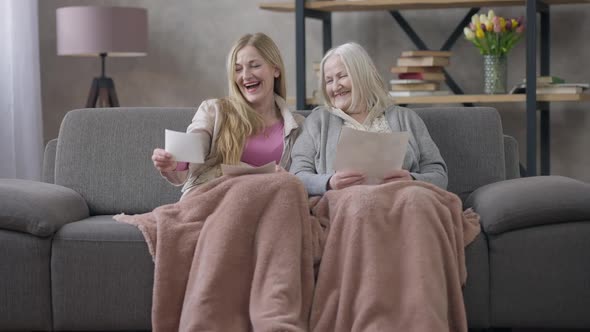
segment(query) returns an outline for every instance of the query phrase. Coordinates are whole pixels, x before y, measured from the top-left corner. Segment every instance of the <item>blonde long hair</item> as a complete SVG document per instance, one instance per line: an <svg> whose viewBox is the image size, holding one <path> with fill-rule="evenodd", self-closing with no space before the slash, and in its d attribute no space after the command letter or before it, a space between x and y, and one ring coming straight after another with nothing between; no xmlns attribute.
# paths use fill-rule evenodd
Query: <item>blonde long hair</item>
<svg viewBox="0 0 590 332"><path fill-rule="evenodd" d="M320 65L321 89L323 97L327 106L334 107L330 100L326 90L326 84L324 74L324 65L328 58L339 55L347 71L352 83L352 101L349 110L362 109L366 109L369 113L375 110L381 110L393 104L385 87L383 79L379 74L371 58L363 47L352 41L330 49L323 58ZM366 108L361 105L365 104Z"/></svg>
<svg viewBox="0 0 590 332"><path fill-rule="evenodd" d="M247 136L261 132L264 127L263 118L255 111L242 94L235 81L236 72L235 68L237 53L246 46L254 46L265 61L272 66L278 69L280 73L274 80L274 93L286 99L285 68L279 49L272 39L263 33L246 34L235 42L227 58L227 75L229 87L229 96L221 99L222 121L216 144L216 151L221 163L230 164L239 164Z"/></svg>

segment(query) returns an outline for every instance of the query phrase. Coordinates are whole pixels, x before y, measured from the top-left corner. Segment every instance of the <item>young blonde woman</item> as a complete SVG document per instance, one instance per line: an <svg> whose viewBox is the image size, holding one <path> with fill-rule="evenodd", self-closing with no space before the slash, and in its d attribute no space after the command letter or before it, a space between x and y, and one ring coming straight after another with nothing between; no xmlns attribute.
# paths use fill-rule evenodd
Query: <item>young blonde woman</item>
<svg viewBox="0 0 590 332"><path fill-rule="evenodd" d="M203 101L186 131L197 135L204 152L204 164L188 164L176 161L170 153L160 148L154 150L152 158L155 168L174 185L183 185L183 195L178 203L163 206L143 215L117 215L115 219L138 226L144 235L155 263L152 321L152 331L307 331L313 288L313 264L307 195L301 181L283 169L289 169L291 148L298 133L301 119L289 111L285 103L285 72L283 62L276 44L265 34L245 35L236 42L228 56L227 68L229 97ZM230 177L221 175L220 164L245 164L259 166L274 161L277 165L276 173Z"/></svg>
<svg viewBox="0 0 590 332"><path fill-rule="evenodd" d="M322 91L326 104L314 110L304 122L303 129L293 149L291 171L303 181L309 194L322 196L311 211L323 222L325 230L319 237L325 239L322 247L323 253L319 267L310 322L311 331L468 331L461 288L465 281L464 248L480 231L475 213L463 213L460 198L446 191L447 179L446 165L422 120L412 110L393 105L384 86L383 82L367 52L359 44L347 43L330 50L321 61ZM366 185L366 177L361 170L334 171L334 162L337 143L343 127L372 132L408 131L410 137L402 169L392 169L382 180L380 185Z"/></svg>
<svg viewBox="0 0 590 332"><path fill-rule="evenodd" d="M221 175L220 164L236 164L244 162L258 167L274 160L281 168L288 168L290 164L290 153L303 117L293 113L288 109L285 100L286 96L285 73L283 61L276 45L269 37L261 33L252 35L248 34L239 39L230 52L227 63L229 90L229 96L225 98L206 100L201 104L186 132L199 134L204 148L205 164L196 164L178 163L171 154L160 148L155 149L152 158L155 167L174 185L183 185L184 193L198 185Z"/></svg>

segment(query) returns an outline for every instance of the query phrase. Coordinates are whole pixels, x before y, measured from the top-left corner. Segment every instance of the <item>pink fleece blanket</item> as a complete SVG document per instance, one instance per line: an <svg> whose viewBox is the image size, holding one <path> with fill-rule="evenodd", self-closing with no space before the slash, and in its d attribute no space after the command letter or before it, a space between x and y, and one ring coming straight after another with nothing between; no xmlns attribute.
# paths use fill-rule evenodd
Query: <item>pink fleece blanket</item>
<svg viewBox="0 0 590 332"><path fill-rule="evenodd" d="M310 324L311 331L323 332L330 331L410 331L414 332L467 331L467 324L461 288L467 277L465 264L464 247L474 239L480 231L479 216L471 211L463 212L461 201L456 195L424 182L414 181L404 181L376 186L356 186L341 190L329 191L320 199L315 201L312 212L325 228L324 234L314 236L322 242L323 251L315 289Z"/></svg>
<svg viewBox="0 0 590 332"><path fill-rule="evenodd" d="M325 196L311 199L312 217L302 183L285 172L270 175L254 175L231 178L223 177L193 190L178 203L162 206L149 213L138 215L117 215L114 219L138 226L144 235L155 262L152 321L154 331L369 331L467 331L466 320L461 288L466 279L464 247L476 237L480 229L477 215L471 211L463 212L458 196L426 183L415 181L399 182L376 186L356 186L342 190L329 191ZM314 291L314 262L318 279Z"/></svg>
<svg viewBox="0 0 590 332"><path fill-rule="evenodd" d="M135 225L142 231L155 262L152 314L152 327L154 332L192 331L307 331L313 290L313 261L311 227L307 195L300 181L290 174L282 173L219 178L192 190L178 203L162 206L149 213L137 215L116 215L115 220Z"/></svg>

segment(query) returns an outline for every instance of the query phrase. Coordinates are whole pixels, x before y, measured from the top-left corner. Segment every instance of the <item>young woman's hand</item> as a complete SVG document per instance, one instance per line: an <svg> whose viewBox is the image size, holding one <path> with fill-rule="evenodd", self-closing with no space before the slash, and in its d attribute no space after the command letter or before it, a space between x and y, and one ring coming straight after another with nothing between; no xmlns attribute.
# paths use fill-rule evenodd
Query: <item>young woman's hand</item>
<svg viewBox="0 0 590 332"><path fill-rule="evenodd" d="M164 149L156 148L153 153L151 158L156 169L161 172L168 172L173 171L177 168L177 163L174 159L172 155Z"/></svg>
<svg viewBox="0 0 590 332"><path fill-rule="evenodd" d="M396 181L407 180L413 180L413 179L409 171L403 169L401 170L395 170L390 172L386 174L383 180L383 183L387 183Z"/></svg>
<svg viewBox="0 0 590 332"><path fill-rule="evenodd" d="M353 171L337 171L330 179L328 185L328 189L341 189L352 186L357 185L364 184L366 180L364 173Z"/></svg>
<svg viewBox="0 0 590 332"><path fill-rule="evenodd" d="M275 172L287 172L284 168L279 165L275 165Z"/></svg>

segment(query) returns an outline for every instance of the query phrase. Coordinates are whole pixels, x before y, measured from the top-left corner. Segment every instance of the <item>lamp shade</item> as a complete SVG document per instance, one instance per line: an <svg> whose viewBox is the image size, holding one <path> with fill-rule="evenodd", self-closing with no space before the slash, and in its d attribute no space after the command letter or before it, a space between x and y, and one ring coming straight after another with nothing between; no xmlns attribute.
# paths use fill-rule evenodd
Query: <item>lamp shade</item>
<svg viewBox="0 0 590 332"><path fill-rule="evenodd" d="M103 53L113 56L142 56L147 54L147 10L142 8L89 6L59 7L56 12L57 50L57 55L86 56L97 56Z"/></svg>

